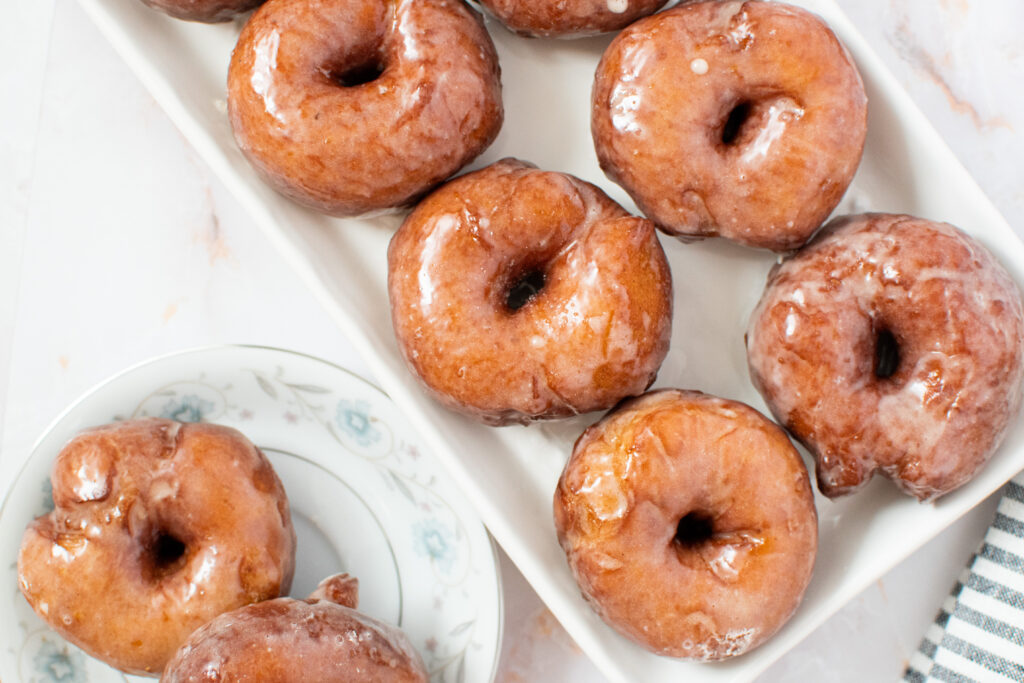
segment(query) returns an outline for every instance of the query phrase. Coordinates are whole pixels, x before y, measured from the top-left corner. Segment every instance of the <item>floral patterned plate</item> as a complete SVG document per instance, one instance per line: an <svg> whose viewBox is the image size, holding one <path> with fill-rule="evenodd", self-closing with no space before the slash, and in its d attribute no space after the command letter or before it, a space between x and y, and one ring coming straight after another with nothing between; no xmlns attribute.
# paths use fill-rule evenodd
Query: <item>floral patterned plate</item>
<svg viewBox="0 0 1024 683"><path fill-rule="evenodd" d="M94 389L60 416L39 440L0 511L0 681L72 683L147 680L123 674L88 656L55 634L34 613L17 589L16 559L23 529L31 519L52 509L49 479L51 462L63 444L83 427L131 417L160 416L185 421L210 421L239 428L269 456L288 492L298 539L296 576L291 594L304 597L326 575L345 570L360 578L360 610L404 629L423 656L434 683L491 681L500 651L502 600L494 547L484 527L429 453L424 452L391 400L373 384L335 365L297 353L261 347L216 347L165 356L129 369Z"/></svg>

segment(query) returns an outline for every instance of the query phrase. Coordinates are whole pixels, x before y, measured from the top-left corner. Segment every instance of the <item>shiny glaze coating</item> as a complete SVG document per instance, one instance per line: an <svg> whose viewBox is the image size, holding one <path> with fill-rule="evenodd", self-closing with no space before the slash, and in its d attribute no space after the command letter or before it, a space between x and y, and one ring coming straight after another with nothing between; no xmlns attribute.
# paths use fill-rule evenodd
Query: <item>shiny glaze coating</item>
<svg viewBox="0 0 1024 683"><path fill-rule="evenodd" d="M162 683L180 683L202 681L219 681L234 683L298 683L335 681L349 683L427 683L429 678L421 659L403 632L354 611L354 579L341 575L326 579L307 600L281 598L247 606L219 616L193 633L168 665L161 679Z"/></svg>
<svg viewBox="0 0 1024 683"><path fill-rule="evenodd" d="M668 0L533 0L529 3L518 0L480 0L499 20L512 30L528 36L583 36L622 29L641 17L651 14L661 8Z"/></svg>
<svg viewBox="0 0 1024 683"><path fill-rule="evenodd" d="M407 365L442 404L490 424L509 424L609 408L623 397L641 393L652 383L668 349L672 307L671 274L652 222L628 214L595 186L565 174L541 171L519 161L508 159L450 182L426 198L403 224L388 247L389 291L395 333ZM530 273L543 273L543 286L517 310L507 304L509 293Z"/></svg>
<svg viewBox="0 0 1024 683"><path fill-rule="evenodd" d="M747 347L751 377L774 414L816 457L819 490L830 497L846 494L866 483L876 471L892 479L904 491L922 500L938 497L966 483L988 460L1020 408L1024 327L1020 292L1005 270L983 246L953 226L900 215L869 214L833 220L811 243L771 271L765 292L749 323ZM899 361L879 373L882 354ZM884 353L894 339L898 353Z"/></svg>
<svg viewBox="0 0 1024 683"><path fill-rule="evenodd" d="M794 249L805 243L840 201L858 166L866 136L866 98L860 77L847 52L829 28L815 15L779 2L714 2L689 3L636 22L614 39L598 66L592 101L592 132L600 164L608 176L627 190L644 213L668 233L686 239L719 236L747 245L777 250Z"/></svg>
<svg viewBox="0 0 1024 683"><path fill-rule="evenodd" d="M817 517L807 470L783 430L748 406L690 391L661 390L627 401L582 433L559 481L553 502L557 534L583 595L607 624L656 654L699 660L718 660L750 651L775 633L794 613L810 580L817 550ZM687 520L698 520L682 541L676 532Z"/></svg>
<svg viewBox="0 0 1024 683"><path fill-rule="evenodd" d="M241 151L270 185L299 203L332 215L347 216L408 204L476 157L496 138L503 119L499 68L495 48L478 15L459 0L270 0L249 19L232 54L228 79L228 106L231 125Z"/></svg>
<svg viewBox="0 0 1024 683"><path fill-rule="evenodd" d="M253 9L260 5L265 0L141 0L144 4L178 19L207 23L217 23L229 21L238 15Z"/></svg>
<svg viewBox="0 0 1024 683"><path fill-rule="evenodd" d="M157 675L188 634L215 616L251 602L272 598L289 589L294 571L295 538L284 490L266 457L236 430L209 424L185 424L156 418L127 421L85 430L68 443L57 456L51 477L55 510L29 523L18 556L19 587L35 611L58 633L90 654L128 673Z"/></svg>

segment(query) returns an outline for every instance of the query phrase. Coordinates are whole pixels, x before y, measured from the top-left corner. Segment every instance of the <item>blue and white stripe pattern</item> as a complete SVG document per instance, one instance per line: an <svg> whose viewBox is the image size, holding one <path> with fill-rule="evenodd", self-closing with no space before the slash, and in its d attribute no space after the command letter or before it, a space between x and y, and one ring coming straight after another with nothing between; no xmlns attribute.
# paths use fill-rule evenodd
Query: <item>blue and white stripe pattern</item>
<svg viewBox="0 0 1024 683"><path fill-rule="evenodd" d="M953 683L1024 682L1024 472L1009 483L999 504L995 519L978 551L971 559L909 663L903 679L909 683L930 683L938 681Z"/></svg>

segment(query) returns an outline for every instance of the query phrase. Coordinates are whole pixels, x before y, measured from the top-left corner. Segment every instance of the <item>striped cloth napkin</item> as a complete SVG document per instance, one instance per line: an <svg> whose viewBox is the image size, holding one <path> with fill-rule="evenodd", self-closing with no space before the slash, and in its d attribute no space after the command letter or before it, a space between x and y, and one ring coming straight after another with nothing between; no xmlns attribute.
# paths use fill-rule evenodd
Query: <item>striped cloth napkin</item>
<svg viewBox="0 0 1024 683"><path fill-rule="evenodd" d="M904 681L911 683L942 681L952 683L1024 682L1024 472L1009 483L999 504L995 518L979 549L972 557L910 661L904 675Z"/></svg>

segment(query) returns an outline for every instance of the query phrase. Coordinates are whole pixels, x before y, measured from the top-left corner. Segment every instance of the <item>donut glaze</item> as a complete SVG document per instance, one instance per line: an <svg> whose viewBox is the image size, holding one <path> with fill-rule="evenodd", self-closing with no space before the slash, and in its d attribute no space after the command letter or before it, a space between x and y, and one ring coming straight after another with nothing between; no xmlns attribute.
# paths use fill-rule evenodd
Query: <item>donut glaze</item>
<svg viewBox="0 0 1024 683"><path fill-rule="evenodd" d="M747 405L690 391L660 390L627 401L582 433L559 481L553 502L557 535L582 592L602 619L617 631L657 654L697 660L716 660L740 654L760 645L792 616L811 578L817 547L817 517L807 470L783 431Z"/></svg>
<svg viewBox="0 0 1024 683"><path fill-rule="evenodd" d="M671 274L652 223L630 215L594 186L566 174L541 171L520 161L508 159L450 182L425 199L399 229L388 248L389 290L395 333L407 365L439 402L494 426L609 408L623 397L643 392L652 383L668 349L672 306Z"/></svg>
<svg viewBox="0 0 1024 683"><path fill-rule="evenodd" d="M272 0L261 7L248 21L232 54L228 79L228 111L235 138L244 155L271 186L301 204L332 215L347 216L408 204L476 157L496 138L503 118L499 67L494 46L478 15L458 0Z"/></svg>
<svg viewBox="0 0 1024 683"><path fill-rule="evenodd" d="M861 79L848 53L828 27L815 15L779 2L714 2L685 4L634 23L613 40L598 66L592 98L592 134L601 166L608 177L626 189L643 212L669 234L685 239L719 236L747 245L777 250L795 249L805 242L839 203L859 164L866 136L866 99Z"/></svg>
<svg viewBox="0 0 1024 683"><path fill-rule="evenodd" d="M193 633L168 665L161 679L162 683L182 683L200 681L222 681L234 683L304 683L314 681L343 681L347 683L427 683L429 678L422 661L403 632L355 611L354 579L342 575L328 578L307 600L283 598L250 605L219 616Z"/></svg>
<svg viewBox="0 0 1024 683"><path fill-rule="evenodd" d="M651 14L661 8L668 0L568 0L535 0L525 3L518 0L480 0L500 21L513 31L529 36L584 36L621 29L641 17Z"/></svg>
<svg viewBox="0 0 1024 683"><path fill-rule="evenodd" d="M207 23L217 23L229 21L236 16L253 9L261 4L265 0L141 0L144 4L178 19Z"/></svg>
<svg viewBox="0 0 1024 683"><path fill-rule="evenodd" d="M854 491L878 472L892 479L901 490L922 500L943 495L969 481L989 459L1021 405L1023 318L1020 290L985 247L953 226L901 215L869 214L833 220L808 246L772 269L763 297L751 317L746 341L751 378L778 420L815 455L819 490L832 498Z"/></svg>
<svg viewBox="0 0 1024 683"><path fill-rule="evenodd" d="M162 419L139 419L88 429L69 442L57 456L51 478L55 510L31 522L25 532L18 557L19 587L31 606L56 632L88 653L128 673L157 675L190 632L220 613L288 591L293 576L295 538L284 490L269 462L245 437L233 429L209 424L184 424Z"/></svg>

